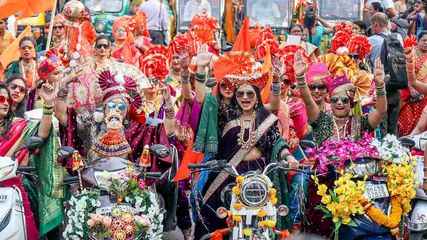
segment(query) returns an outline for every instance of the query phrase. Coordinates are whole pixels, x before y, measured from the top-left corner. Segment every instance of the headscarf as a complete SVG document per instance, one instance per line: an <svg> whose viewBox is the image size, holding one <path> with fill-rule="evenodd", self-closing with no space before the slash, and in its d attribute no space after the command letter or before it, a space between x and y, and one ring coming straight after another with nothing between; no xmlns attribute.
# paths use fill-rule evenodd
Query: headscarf
<svg viewBox="0 0 427 240"><path fill-rule="evenodd" d="M309 68L306 74L307 83L310 84L315 80L318 79L322 79L322 82L327 85L332 81L332 76L328 69L326 65L322 63L315 63Z"/></svg>
<svg viewBox="0 0 427 240"><path fill-rule="evenodd" d="M349 49L349 54L358 54L363 60L371 51L371 44L366 36L362 35L355 35L351 37L347 44L348 51Z"/></svg>
<svg viewBox="0 0 427 240"><path fill-rule="evenodd" d="M54 72L57 67L61 66L61 63L57 56L54 56L54 55L40 62L38 67L37 72L40 78L40 79L44 81L48 79L52 72Z"/></svg>
<svg viewBox="0 0 427 240"><path fill-rule="evenodd" d="M355 91L355 87L348 78L344 75L334 79L330 84L329 87L329 93L330 97L343 92L346 92L350 100L351 107L354 107L355 102L354 101Z"/></svg>

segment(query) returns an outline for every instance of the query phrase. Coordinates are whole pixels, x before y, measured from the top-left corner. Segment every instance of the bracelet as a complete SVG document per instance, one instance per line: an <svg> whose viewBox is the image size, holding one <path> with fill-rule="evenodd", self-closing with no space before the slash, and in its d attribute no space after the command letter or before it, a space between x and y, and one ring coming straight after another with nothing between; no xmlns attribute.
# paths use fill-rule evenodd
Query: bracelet
<svg viewBox="0 0 427 240"><path fill-rule="evenodd" d="M306 82L304 83L300 83L298 82L297 84L298 88L303 88L307 87L307 83Z"/></svg>
<svg viewBox="0 0 427 240"><path fill-rule="evenodd" d="M53 112L54 105L47 105L43 104L43 110L47 110L48 111L52 110Z"/></svg>
<svg viewBox="0 0 427 240"><path fill-rule="evenodd" d="M271 89L272 94L276 96L280 95L281 91L281 87L280 84L275 84L277 85L271 85L270 89Z"/></svg>
<svg viewBox="0 0 427 240"><path fill-rule="evenodd" d="M165 118L168 119L174 119L175 117L175 113L173 105L169 107L166 107L165 105Z"/></svg>
<svg viewBox="0 0 427 240"><path fill-rule="evenodd" d="M48 112L50 111L43 111L43 115L53 115L53 111Z"/></svg>
<svg viewBox="0 0 427 240"><path fill-rule="evenodd" d="M188 84L189 82L189 75L188 74L186 75L181 75L181 84Z"/></svg>
<svg viewBox="0 0 427 240"><path fill-rule="evenodd" d="M196 81L201 83L205 83L206 79L206 75L204 75L196 73L195 77Z"/></svg>
<svg viewBox="0 0 427 240"><path fill-rule="evenodd" d="M377 97L382 97L386 96L386 94L385 85L378 87L376 87L376 93Z"/></svg>
<svg viewBox="0 0 427 240"><path fill-rule="evenodd" d="M306 76L305 72L304 74L300 76L296 76L295 74L295 78L297 79L301 79L304 78L304 80Z"/></svg>
<svg viewBox="0 0 427 240"><path fill-rule="evenodd" d="M281 156L281 159L287 161L286 159L290 156L292 156L292 154L288 152L283 155L285 156Z"/></svg>

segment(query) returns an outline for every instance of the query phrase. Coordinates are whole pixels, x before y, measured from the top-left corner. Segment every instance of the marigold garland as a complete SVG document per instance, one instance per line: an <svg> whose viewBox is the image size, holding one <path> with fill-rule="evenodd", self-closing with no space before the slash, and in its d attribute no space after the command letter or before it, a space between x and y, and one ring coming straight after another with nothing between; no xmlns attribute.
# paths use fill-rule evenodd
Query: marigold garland
<svg viewBox="0 0 427 240"><path fill-rule="evenodd" d="M365 210L365 214L369 216L372 220L379 224L391 229L397 228L399 225L403 212L401 205L397 197L392 197L391 202L391 212L389 216L387 216L380 210L376 208L371 204L369 202L366 198L363 197L360 201L360 203L364 206Z"/></svg>

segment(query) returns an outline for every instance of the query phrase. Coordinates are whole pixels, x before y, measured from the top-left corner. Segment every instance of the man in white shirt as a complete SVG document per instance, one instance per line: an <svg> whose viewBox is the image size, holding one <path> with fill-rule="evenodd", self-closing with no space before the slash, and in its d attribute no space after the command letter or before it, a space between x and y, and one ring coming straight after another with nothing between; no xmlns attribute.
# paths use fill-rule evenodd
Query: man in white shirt
<svg viewBox="0 0 427 240"><path fill-rule="evenodd" d="M212 13L211 11L211 7L210 3L206 0L189 0L186 4L184 10L184 15L183 20L186 21L191 21L196 14L199 14L203 12L204 10L210 17Z"/></svg>
<svg viewBox="0 0 427 240"><path fill-rule="evenodd" d="M385 60L381 58L381 53L384 42L384 38L377 34L385 35L389 36L391 34L389 30L389 19L385 13L378 12L373 15L371 20L373 36L369 37L370 42L372 47L371 53L369 57L371 63L375 63L376 59L380 59L383 61ZM398 121L400 105L400 89L391 89L387 87L387 80L386 82L386 87L387 91L386 95L387 99L387 111L380 126L382 136L385 136L386 133L397 135ZM403 47L403 42L402 38L400 34L396 34L398 39Z"/></svg>
<svg viewBox="0 0 427 240"><path fill-rule="evenodd" d="M259 23L262 26L271 25L269 26L281 25L281 15L277 4L274 2L270 0L260 0L255 3L252 6L251 12L250 16L255 23Z"/></svg>
<svg viewBox="0 0 427 240"><path fill-rule="evenodd" d="M163 3L158 0L148 0L139 6L140 11L144 11L147 16L147 28L150 34L151 39L153 44L166 44L166 39L168 27L167 8Z"/></svg>

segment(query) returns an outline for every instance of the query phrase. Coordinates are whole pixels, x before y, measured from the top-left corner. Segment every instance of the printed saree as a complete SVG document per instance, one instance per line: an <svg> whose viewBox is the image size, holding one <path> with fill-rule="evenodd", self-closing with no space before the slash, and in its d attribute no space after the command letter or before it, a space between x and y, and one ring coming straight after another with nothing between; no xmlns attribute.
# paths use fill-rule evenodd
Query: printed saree
<svg viewBox="0 0 427 240"><path fill-rule="evenodd" d="M33 189L29 189L29 194L38 192L36 196L28 196L32 199L37 199L40 237L44 235L61 224L64 218L62 199L64 193L62 186L63 171L55 156L56 150L59 145L58 140L54 132L54 128L52 127L51 133L47 139L45 139L45 143L39 150L38 155L31 155L28 166L36 166L36 174L38 177L36 183L37 191ZM18 120L13 123L7 135L6 139L0 139L0 156L12 156L15 151L20 148L28 137L36 135L37 133L39 122L28 121L24 120ZM11 182L3 182L1 186L7 186L3 184L22 184L20 178L11 179ZM17 157L20 163L27 153L23 150ZM25 209L26 215L31 213L29 209ZM28 230L30 237L32 232L37 233L32 230ZM32 184L24 184L28 186Z"/></svg>

